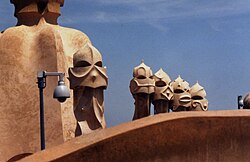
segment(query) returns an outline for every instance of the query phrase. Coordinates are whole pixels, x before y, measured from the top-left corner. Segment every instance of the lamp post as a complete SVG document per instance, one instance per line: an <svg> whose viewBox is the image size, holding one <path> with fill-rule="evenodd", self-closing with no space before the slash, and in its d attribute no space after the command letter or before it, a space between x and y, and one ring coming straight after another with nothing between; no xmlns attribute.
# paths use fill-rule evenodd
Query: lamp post
<svg viewBox="0 0 250 162"><path fill-rule="evenodd" d="M69 99L70 95L68 88L65 85L64 79L65 73L55 72L38 71L37 76L38 82L37 82L39 90L40 100L40 130L41 146L41 150L44 150L45 148L45 139L44 120L44 105L43 90L46 86L46 77L49 76L59 76L58 86L56 87L54 91L53 98L57 99L60 102L64 102L68 97Z"/></svg>

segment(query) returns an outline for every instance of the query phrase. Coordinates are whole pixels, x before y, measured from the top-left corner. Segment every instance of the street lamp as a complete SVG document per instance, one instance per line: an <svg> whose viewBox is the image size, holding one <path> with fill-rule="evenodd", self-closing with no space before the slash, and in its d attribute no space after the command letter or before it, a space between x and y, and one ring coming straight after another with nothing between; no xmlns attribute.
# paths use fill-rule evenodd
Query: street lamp
<svg viewBox="0 0 250 162"><path fill-rule="evenodd" d="M44 150L45 148L45 140L44 121L44 103L43 94L43 90L46 86L46 77L49 76L59 76L58 86L56 87L54 91L53 98L57 99L59 102L63 102L67 100L66 99L70 97L70 93L68 89L65 85L64 79L65 73L55 72L38 71L37 76L38 82L37 82L39 90L40 98L40 130L41 146L41 150Z"/></svg>

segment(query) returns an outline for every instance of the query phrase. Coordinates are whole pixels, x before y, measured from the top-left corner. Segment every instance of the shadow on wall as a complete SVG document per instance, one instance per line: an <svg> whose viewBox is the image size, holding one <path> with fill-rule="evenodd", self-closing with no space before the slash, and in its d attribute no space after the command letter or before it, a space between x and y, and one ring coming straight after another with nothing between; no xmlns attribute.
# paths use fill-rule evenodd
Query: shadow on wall
<svg viewBox="0 0 250 162"><path fill-rule="evenodd" d="M32 153L22 153L24 154L20 154L13 157L6 162L14 162L22 159L28 156L32 155Z"/></svg>

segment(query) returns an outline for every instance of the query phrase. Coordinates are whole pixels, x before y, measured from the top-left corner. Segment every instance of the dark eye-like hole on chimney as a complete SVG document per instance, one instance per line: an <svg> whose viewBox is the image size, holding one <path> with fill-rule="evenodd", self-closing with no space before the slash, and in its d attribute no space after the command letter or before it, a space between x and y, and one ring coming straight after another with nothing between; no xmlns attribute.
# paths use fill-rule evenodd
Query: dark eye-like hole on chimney
<svg viewBox="0 0 250 162"><path fill-rule="evenodd" d="M37 4L39 12L39 13L43 13L47 7L48 2L38 2Z"/></svg>
<svg viewBox="0 0 250 162"><path fill-rule="evenodd" d="M73 66L76 67L87 67L92 65L88 62L86 61L79 61Z"/></svg>
<svg viewBox="0 0 250 162"><path fill-rule="evenodd" d="M95 63L96 66L101 67L102 67L102 62L101 61L97 61L99 62Z"/></svg>
<svg viewBox="0 0 250 162"><path fill-rule="evenodd" d="M174 93L178 93L176 94L180 93L184 93L184 91L180 89L176 89L175 91L174 89Z"/></svg>
<svg viewBox="0 0 250 162"><path fill-rule="evenodd" d="M139 79L146 79L146 76L140 75L136 78Z"/></svg>
<svg viewBox="0 0 250 162"><path fill-rule="evenodd" d="M204 98L200 96L193 96L192 99L195 100L202 100Z"/></svg>
<svg viewBox="0 0 250 162"><path fill-rule="evenodd" d="M166 86L166 83L163 81L156 81L155 84L157 87L162 87Z"/></svg>

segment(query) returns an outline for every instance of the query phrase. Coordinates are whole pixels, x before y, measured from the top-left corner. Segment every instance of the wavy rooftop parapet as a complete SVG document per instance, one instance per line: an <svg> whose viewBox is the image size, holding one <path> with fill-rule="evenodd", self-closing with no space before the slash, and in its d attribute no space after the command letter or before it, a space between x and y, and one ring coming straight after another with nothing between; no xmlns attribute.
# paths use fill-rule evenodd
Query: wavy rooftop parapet
<svg viewBox="0 0 250 162"><path fill-rule="evenodd" d="M111 162L124 161L184 161L210 161L248 161L250 157L249 151L250 147L250 110L231 110L229 111L190 112L184 112L161 114L144 118L138 120L95 132L91 134L73 139L63 144L42 152L39 152L20 161L61 161L82 161L86 162L91 161L107 161Z"/></svg>

